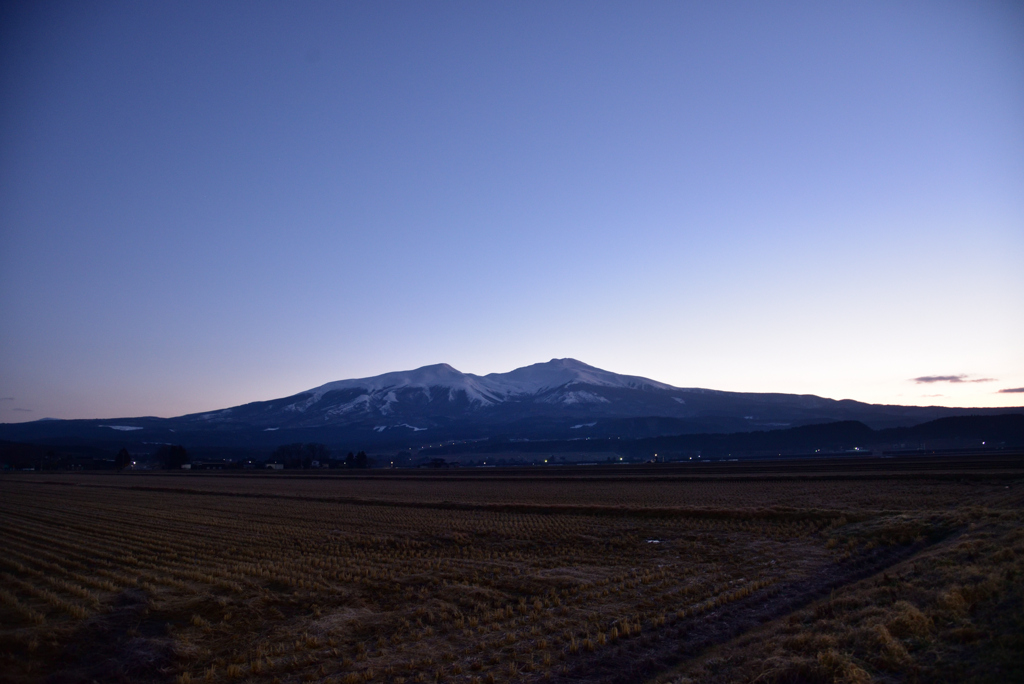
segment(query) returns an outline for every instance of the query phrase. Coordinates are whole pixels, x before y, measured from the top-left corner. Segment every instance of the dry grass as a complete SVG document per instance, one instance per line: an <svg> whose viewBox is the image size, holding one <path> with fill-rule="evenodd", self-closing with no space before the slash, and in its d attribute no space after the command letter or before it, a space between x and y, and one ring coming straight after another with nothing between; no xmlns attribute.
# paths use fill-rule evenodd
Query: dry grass
<svg viewBox="0 0 1024 684"><path fill-rule="evenodd" d="M974 510L960 534L869 579L840 589L828 598L722 646L656 680L661 683L728 682L1024 682L1024 516L1019 512Z"/></svg>
<svg viewBox="0 0 1024 684"><path fill-rule="evenodd" d="M919 548L948 534L957 535L875 579L838 590L834 596L765 629L761 648L743 636L670 676L677 681L869 681L877 677L924 681L944 656L970 660L1006 651L997 619L1020 619L1021 508L1019 495L1002 484L860 481L848 482L558 482L452 479L309 480L262 477L47 476L0 479L0 574L0 668L9 680L202 681L463 682L542 681L585 670L590 662L643 648L711 617L886 548ZM953 505L969 495L972 508Z"/></svg>

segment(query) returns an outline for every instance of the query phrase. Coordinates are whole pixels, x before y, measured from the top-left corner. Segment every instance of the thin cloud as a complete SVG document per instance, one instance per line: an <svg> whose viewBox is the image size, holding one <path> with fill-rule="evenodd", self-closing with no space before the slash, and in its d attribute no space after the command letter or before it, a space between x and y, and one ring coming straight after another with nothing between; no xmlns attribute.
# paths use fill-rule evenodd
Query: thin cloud
<svg viewBox="0 0 1024 684"><path fill-rule="evenodd" d="M13 397L0 397L0 401L15 401L15 398Z"/></svg>
<svg viewBox="0 0 1024 684"><path fill-rule="evenodd" d="M964 375L936 375L932 376L923 376L911 379L912 381L920 384L924 384L940 382L961 383L968 376Z"/></svg>
<svg viewBox="0 0 1024 684"><path fill-rule="evenodd" d="M958 375L943 375L923 376L911 379L911 381L921 384L925 384L945 382L952 383L979 383L996 381L996 378L977 378L971 379L967 374L960 374Z"/></svg>
<svg viewBox="0 0 1024 684"><path fill-rule="evenodd" d="M13 408L10 410L17 412L32 412L32 410L31 409L19 408Z"/></svg>
<svg viewBox="0 0 1024 684"><path fill-rule="evenodd" d="M1024 386L1019 388L1011 388L1003 389L999 390L999 393L1024 393Z"/></svg>

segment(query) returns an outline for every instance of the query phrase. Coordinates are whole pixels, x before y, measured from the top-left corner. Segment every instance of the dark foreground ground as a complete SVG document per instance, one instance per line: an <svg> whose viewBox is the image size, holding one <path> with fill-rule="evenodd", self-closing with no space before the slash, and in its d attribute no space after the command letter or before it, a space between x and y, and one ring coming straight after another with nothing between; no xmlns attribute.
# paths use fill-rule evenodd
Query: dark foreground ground
<svg viewBox="0 0 1024 684"><path fill-rule="evenodd" d="M0 670L9 682L190 682L194 681L473 682L837 682L1024 681L1024 462L1020 453L982 456L636 466L379 472L333 477L259 473L18 474L0 477Z"/></svg>

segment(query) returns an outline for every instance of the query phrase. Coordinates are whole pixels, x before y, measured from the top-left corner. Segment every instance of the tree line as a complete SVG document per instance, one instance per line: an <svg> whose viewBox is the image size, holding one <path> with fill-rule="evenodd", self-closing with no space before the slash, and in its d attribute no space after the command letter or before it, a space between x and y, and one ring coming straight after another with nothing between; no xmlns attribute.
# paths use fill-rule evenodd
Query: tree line
<svg viewBox="0 0 1024 684"><path fill-rule="evenodd" d="M332 452L326 445L319 443L293 443L279 446L272 454L271 461L282 464L286 468L306 469L320 467L361 469L370 467L371 461L363 450L356 453L348 452L344 459L332 457Z"/></svg>
<svg viewBox="0 0 1024 684"><path fill-rule="evenodd" d="M371 467L372 461L363 450L356 453L350 452L343 458L334 458L331 449L322 443L294 443L277 446L267 463L278 463L289 469L335 468L363 469ZM184 465L192 464L191 457L186 448L180 445L163 445L156 451L155 460L160 466L166 469L178 470ZM124 469L132 465L134 459L125 447L115 456L114 467L118 469Z"/></svg>

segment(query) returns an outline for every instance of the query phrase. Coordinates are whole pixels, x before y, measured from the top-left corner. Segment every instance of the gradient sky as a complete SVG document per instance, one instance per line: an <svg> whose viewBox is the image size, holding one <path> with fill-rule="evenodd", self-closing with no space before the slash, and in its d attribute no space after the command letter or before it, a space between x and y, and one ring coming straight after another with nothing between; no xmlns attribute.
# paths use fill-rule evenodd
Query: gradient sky
<svg viewBox="0 0 1024 684"><path fill-rule="evenodd" d="M443 362L483 375L561 356L686 387L800 393L884 403L984 406L1024 405L1024 369L1024 4L1017 2L177 2L8 2L0 25L0 423L54 417L171 416L288 395L326 382Z"/></svg>

